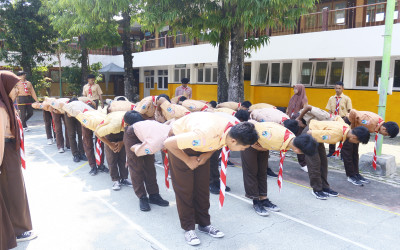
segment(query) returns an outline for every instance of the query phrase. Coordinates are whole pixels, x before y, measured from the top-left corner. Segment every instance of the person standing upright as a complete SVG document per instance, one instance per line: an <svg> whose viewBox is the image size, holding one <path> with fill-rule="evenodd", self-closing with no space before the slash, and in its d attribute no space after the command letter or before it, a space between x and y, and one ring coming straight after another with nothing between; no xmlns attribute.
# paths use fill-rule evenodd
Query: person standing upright
<svg viewBox="0 0 400 250"><path fill-rule="evenodd" d="M344 88L343 82L338 81L335 85L335 89L336 95L330 97L327 104L326 108L330 114L335 115L337 115L343 118L348 115L348 114L352 108L352 104L351 99L347 96L343 94ZM335 144L331 144L330 146L329 144L329 154L326 156L328 157L332 156L335 151L336 146Z"/></svg>
<svg viewBox="0 0 400 250"><path fill-rule="evenodd" d="M18 107L20 111L20 114L24 131L29 131L29 128L27 126L27 121L32 117L33 113L33 109L31 105L34 99L34 101L38 102L38 99L32 84L28 81L26 79L26 72L22 71L18 71L17 75L20 79L16 86L18 91Z"/></svg>
<svg viewBox="0 0 400 250"><path fill-rule="evenodd" d="M94 101L96 105L96 109L98 108L99 102L100 100L100 104L103 109L104 107L104 105L102 95L103 93L100 86L96 83L95 82L95 75L91 74L89 74L88 77L88 82L85 86L84 84L82 95L87 97Z"/></svg>
<svg viewBox="0 0 400 250"><path fill-rule="evenodd" d="M189 82L189 79L187 78L183 78L181 81L182 85L176 88L175 95L176 96L184 96L189 99L193 98L192 97L192 89L188 86Z"/></svg>

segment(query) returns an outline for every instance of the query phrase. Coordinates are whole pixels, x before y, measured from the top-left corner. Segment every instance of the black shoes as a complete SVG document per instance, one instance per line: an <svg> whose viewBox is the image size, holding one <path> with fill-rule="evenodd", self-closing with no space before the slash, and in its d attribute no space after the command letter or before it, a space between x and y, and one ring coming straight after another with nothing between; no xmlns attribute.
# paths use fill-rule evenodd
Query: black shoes
<svg viewBox="0 0 400 250"><path fill-rule="evenodd" d="M323 191L323 193L327 195L328 196L332 197L336 197L340 194L339 193L329 188L324 188Z"/></svg>
<svg viewBox="0 0 400 250"><path fill-rule="evenodd" d="M150 211L151 209L149 203L149 198L148 200L147 196L144 196L140 198L140 210L143 211Z"/></svg>
<svg viewBox="0 0 400 250"><path fill-rule="evenodd" d="M273 172L270 168L267 168L267 175L271 177L277 178L279 176Z"/></svg>
<svg viewBox="0 0 400 250"><path fill-rule="evenodd" d="M210 193L215 194L217 194L217 196L220 192L220 182L214 182L216 183L212 183L209 185ZM225 190L226 192L230 192L231 191L230 187L226 186Z"/></svg>
<svg viewBox="0 0 400 250"><path fill-rule="evenodd" d="M23 233L22 234L17 236L16 239L17 243L18 242L28 241L33 239L37 237L37 235L32 231L27 231Z"/></svg>
<svg viewBox="0 0 400 250"><path fill-rule="evenodd" d="M80 157L78 155L74 155L76 156L73 156L73 161L76 162L80 162Z"/></svg>
<svg viewBox="0 0 400 250"><path fill-rule="evenodd" d="M328 152L327 157L329 157L333 156L333 153L329 153Z"/></svg>
<svg viewBox="0 0 400 250"><path fill-rule="evenodd" d="M92 167L89 173L92 177L93 176L97 175L98 170L96 166Z"/></svg>
<svg viewBox="0 0 400 250"><path fill-rule="evenodd" d="M106 173L109 173L109 169L104 165L100 165L102 166L98 166L98 171Z"/></svg>
<svg viewBox="0 0 400 250"><path fill-rule="evenodd" d="M318 199L325 200L328 198L328 194L327 196L323 191L316 191L312 190L312 194Z"/></svg>
<svg viewBox="0 0 400 250"><path fill-rule="evenodd" d="M161 198L160 194L150 194L149 197L149 203L157 205L164 207L169 206L169 202Z"/></svg>
<svg viewBox="0 0 400 250"><path fill-rule="evenodd" d="M120 185L128 186L129 187L133 187L132 183L126 179L122 179L119 181Z"/></svg>
<svg viewBox="0 0 400 250"><path fill-rule="evenodd" d="M88 160L85 154L81 154L79 157L80 160L84 161L88 161Z"/></svg>
<svg viewBox="0 0 400 250"><path fill-rule="evenodd" d="M349 176L347 179L348 181L354 185L359 186L363 186L363 183L356 177L358 176Z"/></svg>
<svg viewBox="0 0 400 250"><path fill-rule="evenodd" d="M364 178L362 175L358 174L356 174L356 176L360 182L365 184L369 184L371 182L369 180Z"/></svg>
<svg viewBox="0 0 400 250"><path fill-rule="evenodd" d="M267 198L268 199L262 200L259 201L264 208L269 211L278 212L280 211L280 208L274 204Z"/></svg>
<svg viewBox="0 0 400 250"><path fill-rule="evenodd" d="M261 216L268 216L269 214L268 212L264 207L261 202L257 200L253 200L253 207L256 213Z"/></svg>

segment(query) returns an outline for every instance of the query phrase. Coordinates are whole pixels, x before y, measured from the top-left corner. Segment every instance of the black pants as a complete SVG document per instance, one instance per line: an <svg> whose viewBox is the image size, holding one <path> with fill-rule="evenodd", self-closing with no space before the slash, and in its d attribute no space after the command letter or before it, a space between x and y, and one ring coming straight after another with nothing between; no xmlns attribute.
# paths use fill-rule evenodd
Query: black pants
<svg viewBox="0 0 400 250"><path fill-rule="evenodd" d="M47 135L47 139L53 139L53 132L54 134L54 138L56 138L54 131L56 129L51 127L53 126L52 120L52 116L51 112L43 110L43 117L45 125L46 135Z"/></svg>
<svg viewBox="0 0 400 250"><path fill-rule="evenodd" d="M267 196L267 171L268 165L269 151L259 151L251 147L250 147L245 150L240 152L241 154L242 165L243 173L243 177L245 192L245 196L251 199L259 200L259 196Z"/></svg>
<svg viewBox="0 0 400 250"><path fill-rule="evenodd" d="M66 113L64 116L65 118L66 128L68 131L68 136L67 140L69 140L69 144L71 148L72 155L75 156L84 155L84 151L82 139L82 131L80 122L75 118L73 117L69 117Z"/></svg>
<svg viewBox="0 0 400 250"><path fill-rule="evenodd" d="M359 172L359 156L358 149L359 151L359 146L358 142L357 144L349 142L349 140L346 140L343 144L343 146L341 152L343 158L345 170L348 177L353 176L360 173Z"/></svg>
<svg viewBox="0 0 400 250"><path fill-rule="evenodd" d="M328 170L328 163L324 144L323 143L319 143L317 151L313 156L305 156L305 159L307 163L308 169L308 173L310 180L310 185L313 189L315 191L322 191L322 189L329 188L329 184L327 180Z"/></svg>
<svg viewBox="0 0 400 250"><path fill-rule="evenodd" d="M18 99L18 104L22 104L18 106L20 111L21 120L22 122L23 128L25 128L27 127L27 123L26 122L32 117L33 113L33 109L31 105L32 101L33 103L33 98L30 96L19 96Z"/></svg>

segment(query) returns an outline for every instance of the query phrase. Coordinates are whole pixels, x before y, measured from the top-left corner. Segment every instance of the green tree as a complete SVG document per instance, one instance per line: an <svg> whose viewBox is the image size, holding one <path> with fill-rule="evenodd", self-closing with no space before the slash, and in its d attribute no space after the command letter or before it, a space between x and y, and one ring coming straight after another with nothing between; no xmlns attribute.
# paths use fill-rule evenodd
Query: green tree
<svg viewBox="0 0 400 250"><path fill-rule="evenodd" d="M27 73L27 78L30 79L32 75L32 70L38 62L43 62L48 54L47 53L52 51L51 44L57 36L57 34L52 28L46 15L40 14L39 11L42 5L40 0L31 0L27 1L19 0L12 1L4 0L0 0L0 15L2 26L2 36L5 40L5 45L0 54L0 58L8 63L18 66L21 66Z"/></svg>

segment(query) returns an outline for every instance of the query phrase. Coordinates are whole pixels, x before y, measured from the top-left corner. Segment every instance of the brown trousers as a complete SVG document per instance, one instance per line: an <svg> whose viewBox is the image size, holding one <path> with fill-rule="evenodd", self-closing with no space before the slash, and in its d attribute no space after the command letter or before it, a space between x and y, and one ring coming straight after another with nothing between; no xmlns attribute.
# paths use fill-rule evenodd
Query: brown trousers
<svg viewBox="0 0 400 250"><path fill-rule="evenodd" d="M68 115L65 115L65 119L66 127L68 134L68 138L69 144L71 147L71 151L73 156L79 155L83 155L84 151L82 139L82 131L80 122L75 118L73 117L68 117Z"/></svg>
<svg viewBox="0 0 400 250"><path fill-rule="evenodd" d="M209 211L210 206L209 195L210 197L209 188L209 181L208 183L210 172L210 163L209 158L204 165L200 165L195 170L191 170L185 163L170 152L169 152L169 161L171 169L171 175L176 198L177 207L182 229L186 231L195 229L195 224L198 224L202 226L206 226L211 225ZM184 151L191 156L197 156L202 153L188 149Z"/></svg>
<svg viewBox="0 0 400 250"><path fill-rule="evenodd" d="M3 161L0 167L1 172L0 177L0 192L5 204L10 220L12 224L12 228L5 228L5 231L8 235L13 230L16 236L28 231L32 230L32 225L26 190L21 168L21 162L19 148L17 151L15 142L6 142L5 144Z"/></svg>
<svg viewBox="0 0 400 250"><path fill-rule="evenodd" d="M346 172L346 176L351 177L349 176L354 176L359 173L359 143L356 144L354 143L349 142L349 140L346 140L343 144L343 146L341 151L342 157L343 155L344 167Z"/></svg>
<svg viewBox="0 0 400 250"><path fill-rule="evenodd" d="M117 181L123 179L127 179L128 177L128 170L126 166L126 153L124 145L119 153L114 153L106 144L105 147L105 152L108 165L110 171L110 175L112 179L112 181ZM118 134L111 134L106 136L107 139L111 142L118 142L123 140L123 132L122 132Z"/></svg>
<svg viewBox="0 0 400 250"><path fill-rule="evenodd" d="M221 153L222 150L218 150L214 152L210 159L210 184L214 184L213 183L219 184L220 180L219 163L219 157Z"/></svg>
<svg viewBox="0 0 400 250"><path fill-rule="evenodd" d="M82 135L83 147L86 155L88 159L89 165L92 168L96 166L95 151L95 146L93 136L93 131L83 126L81 126L82 131ZM101 159L101 166L104 162L104 156L105 154L103 153ZM102 152L105 152L104 151L104 143L102 143ZM95 139L96 140L97 140L96 136Z"/></svg>
<svg viewBox="0 0 400 250"><path fill-rule="evenodd" d="M43 110L43 119L45 124L45 128L47 137L47 139L53 139L53 134L52 125L53 127L52 120L52 116L51 112Z"/></svg>
<svg viewBox="0 0 400 250"><path fill-rule="evenodd" d="M65 116L62 114L57 114L53 112L52 114L54 122L56 133L57 148L60 149L60 148L64 148L64 141L65 143L65 147L70 148L70 144L68 138L68 130L66 126L65 120ZM64 128L65 138L65 142L64 140L62 124L62 120L63 121L65 129Z"/></svg>
<svg viewBox="0 0 400 250"><path fill-rule="evenodd" d="M19 111L20 109L20 114L23 127L24 128L28 127L26 122L32 117L33 113L33 109L31 105L34 101L32 97L33 96L19 96L18 99L18 104L29 104L27 105L18 105Z"/></svg>
<svg viewBox="0 0 400 250"><path fill-rule="evenodd" d="M315 191L322 191L323 188L329 188L329 184L327 180L328 170L328 163L324 144L319 142L317 152L312 156L305 156L308 168L308 173L310 181L310 185L313 189Z"/></svg>
<svg viewBox="0 0 400 250"><path fill-rule="evenodd" d="M131 147L136 144L141 142L137 137L133 131L133 129L130 125L126 130L124 134L124 142L127 159L127 163L133 187L134 191L138 198L152 194L159 194L159 188L157 182L155 164L155 155L148 155L137 157L135 153L130 150Z"/></svg>
<svg viewBox="0 0 400 250"><path fill-rule="evenodd" d="M249 198L258 200L260 196L267 196L267 173L268 163L269 151L259 151L251 147L241 152L241 156L243 173L243 177L245 192L245 196Z"/></svg>
<svg viewBox="0 0 400 250"><path fill-rule="evenodd" d="M1 192L0 193L0 250L7 250L13 248L17 246L16 241L16 237L8 211Z"/></svg>

